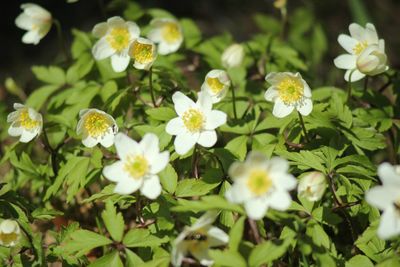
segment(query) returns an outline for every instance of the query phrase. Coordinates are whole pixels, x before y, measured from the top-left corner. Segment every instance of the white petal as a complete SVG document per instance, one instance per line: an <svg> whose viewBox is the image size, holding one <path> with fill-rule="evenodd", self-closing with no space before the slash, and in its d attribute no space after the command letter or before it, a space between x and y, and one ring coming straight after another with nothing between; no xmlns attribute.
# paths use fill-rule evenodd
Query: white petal
<svg viewBox="0 0 400 267"><path fill-rule="evenodd" d="M150 169L150 173L155 174L159 173L161 171L166 167L169 162L169 152L167 151L163 151L165 152L160 153L153 157L151 162Z"/></svg>
<svg viewBox="0 0 400 267"><path fill-rule="evenodd" d="M143 184L140 189L141 193L145 196L150 199L155 199L161 194L162 188L160 183L159 178L157 175L153 175L148 178L146 178L143 180Z"/></svg>
<svg viewBox="0 0 400 267"><path fill-rule="evenodd" d="M236 203L241 203L245 202L249 199L251 198L251 194L247 188L246 183L245 181L237 180L232 186L225 194L225 196L229 202Z"/></svg>
<svg viewBox="0 0 400 267"><path fill-rule="evenodd" d="M274 101L278 96L278 89L277 91L276 87L272 86L268 88L264 95L264 98L268 101Z"/></svg>
<svg viewBox="0 0 400 267"><path fill-rule="evenodd" d="M121 160L125 160L127 156L132 155L142 154L142 152L138 143L123 133L118 133L115 137L114 141L117 152L118 155Z"/></svg>
<svg viewBox="0 0 400 267"><path fill-rule="evenodd" d="M277 210L283 211L289 208L291 204L292 199L291 199L290 195L287 191L275 190L269 197L269 205L273 208Z"/></svg>
<svg viewBox="0 0 400 267"><path fill-rule="evenodd" d="M162 41L162 32L161 28L156 28L152 29L147 35L147 38L151 40L156 43L158 43ZM161 55L160 51L159 52Z"/></svg>
<svg viewBox="0 0 400 267"><path fill-rule="evenodd" d="M356 23L351 23L349 26L349 31L352 37L357 40L361 41L363 38L364 33L365 29L363 27Z"/></svg>
<svg viewBox="0 0 400 267"><path fill-rule="evenodd" d="M214 262L210 257L208 254L208 250L206 249L202 250L194 250L190 251L193 256L199 261L201 265L207 266L211 266Z"/></svg>
<svg viewBox="0 0 400 267"><path fill-rule="evenodd" d="M198 95L198 99L196 103L201 109L203 112L208 113L212 108L212 100L210 95L206 93L202 92L199 92Z"/></svg>
<svg viewBox="0 0 400 267"><path fill-rule="evenodd" d="M97 60L101 60L107 58L111 56L115 53L114 48L113 50L104 36L103 38L96 42L92 49L92 53L95 59Z"/></svg>
<svg viewBox="0 0 400 267"><path fill-rule="evenodd" d="M311 99L309 98L305 98L301 104L302 105L299 105L295 108L304 116L308 116L311 112L313 108L313 104Z"/></svg>
<svg viewBox="0 0 400 267"><path fill-rule="evenodd" d="M180 91L173 93L172 99L174 103L176 112L180 116L188 109L196 106L194 102Z"/></svg>
<svg viewBox="0 0 400 267"><path fill-rule="evenodd" d="M394 202L400 197L400 193L396 187L390 187L390 185L388 186L378 186L374 187L367 192L365 196L366 201L371 205L372 205L376 207L381 210L384 210L393 205Z"/></svg>
<svg viewBox="0 0 400 267"><path fill-rule="evenodd" d="M16 26L22 29L27 30L31 30L34 24L35 20L31 17L24 13L22 13L16 18L15 22Z"/></svg>
<svg viewBox="0 0 400 267"><path fill-rule="evenodd" d="M103 175L109 180L114 182L118 182L122 180L127 180L132 179L127 172L124 171L124 162L122 161L118 161L108 166L105 166L103 170Z"/></svg>
<svg viewBox="0 0 400 267"><path fill-rule="evenodd" d="M359 43L358 41L353 38L349 36L344 34L340 34L338 38L338 41L339 43L348 53L353 54L354 54L353 48Z"/></svg>
<svg viewBox="0 0 400 267"><path fill-rule="evenodd" d="M276 99L273 109L273 115L279 118L282 118L288 115L294 110L294 106L290 106L285 104L278 98L279 99Z"/></svg>
<svg viewBox="0 0 400 267"><path fill-rule="evenodd" d="M207 114L206 122L205 125L205 129L208 130L213 130L217 128L226 123L227 119L227 117L226 113L223 112L218 110L213 110Z"/></svg>
<svg viewBox="0 0 400 267"><path fill-rule="evenodd" d="M374 25L370 23L367 23L366 26L365 34L366 40L368 43L369 44L377 44L378 42L378 36Z"/></svg>
<svg viewBox="0 0 400 267"><path fill-rule="evenodd" d="M171 261L172 265L176 267L180 267L182 264L183 259L184 257L187 253L187 247L185 243L184 242L180 242L180 243L174 245L172 249L172 253Z"/></svg>
<svg viewBox="0 0 400 267"><path fill-rule="evenodd" d="M199 138L199 134L194 134L184 133L176 136L174 143L175 150L179 155L183 155L187 153L191 149L192 149L197 142L198 138Z"/></svg>
<svg viewBox="0 0 400 267"><path fill-rule="evenodd" d="M41 38L41 37L37 31L35 31L31 30L24 34L22 38L22 42L28 44L38 44Z"/></svg>
<svg viewBox="0 0 400 267"><path fill-rule="evenodd" d="M146 133L143 137L139 144L140 147L145 157L148 161L153 162L155 157L157 157L159 153L159 140L157 136L153 133Z"/></svg>
<svg viewBox="0 0 400 267"><path fill-rule="evenodd" d="M387 209L383 212L377 232L377 234L380 238L384 239L388 239L400 234L400 218L398 214L398 210L397 212L394 207Z"/></svg>
<svg viewBox="0 0 400 267"><path fill-rule="evenodd" d="M345 80L348 81L349 81L350 77L350 73L351 75L351 81L351 82L355 82L360 80L365 77L365 74L362 73L356 69L354 71L353 70L348 70L346 71L345 76ZM354 72L351 74L352 71Z"/></svg>
<svg viewBox="0 0 400 267"><path fill-rule="evenodd" d="M140 29L136 23L129 21L127 21L126 24L128 28L128 30L131 36L129 37L132 39L137 39L139 37L140 33Z"/></svg>
<svg viewBox="0 0 400 267"><path fill-rule="evenodd" d="M36 4L30 3L26 3L21 5L21 9L23 9L26 14L30 16L39 18L42 20L46 20L51 18L51 15L47 10Z"/></svg>
<svg viewBox="0 0 400 267"><path fill-rule="evenodd" d="M141 187L143 183L143 179L138 179L128 178L130 179L125 179L119 180L113 192L124 195L130 194L136 191Z"/></svg>
<svg viewBox="0 0 400 267"><path fill-rule="evenodd" d="M105 136L101 139L100 144L103 146L107 148L113 145L114 143L115 136L111 129L104 135Z"/></svg>
<svg viewBox="0 0 400 267"><path fill-rule="evenodd" d="M102 22L95 25L92 31L93 36L97 37L95 38L100 38L107 34L108 28L108 26L106 22Z"/></svg>
<svg viewBox="0 0 400 267"><path fill-rule="evenodd" d="M207 130L209 131L204 131L200 133L199 140L198 138L197 143L204 147L212 147L217 141L217 135L215 130Z"/></svg>
<svg viewBox="0 0 400 267"><path fill-rule="evenodd" d="M18 103L14 103L13 106L14 109L16 110L20 109L25 108L25 105Z"/></svg>
<svg viewBox="0 0 400 267"><path fill-rule="evenodd" d="M180 117L176 117L176 118L170 120L167 124L165 129L168 134L173 135L178 135L183 133L186 132L186 129L182 120Z"/></svg>
<svg viewBox="0 0 400 267"><path fill-rule="evenodd" d="M334 59L334 63L337 68L342 69L352 69L356 68L357 55L346 54L342 54Z"/></svg>
<svg viewBox="0 0 400 267"><path fill-rule="evenodd" d="M96 139L89 135L82 139L82 141L83 145L90 148L96 146L99 142L100 141Z"/></svg>
<svg viewBox="0 0 400 267"><path fill-rule="evenodd" d="M21 127L13 127L13 125L11 125L8 130L8 134L11 136L20 136L22 134L23 130L23 128Z"/></svg>
<svg viewBox="0 0 400 267"><path fill-rule="evenodd" d="M311 90L308 84L303 79L302 81L304 89L304 93L303 91L305 97L309 98L313 97L312 96Z"/></svg>
<svg viewBox="0 0 400 267"><path fill-rule="evenodd" d="M222 230L216 227L211 226L207 233L207 234L209 238L209 246L211 247L215 247L224 245L228 243L229 241L229 236Z"/></svg>
<svg viewBox="0 0 400 267"><path fill-rule="evenodd" d="M111 63L112 67L115 72L121 72L125 70L128 66L130 61L130 57L127 55L121 55L115 54L111 56Z"/></svg>
<svg viewBox="0 0 400 267"><path fill-rule="evenodd" d="M17 119L19 118L19 114L21 114L17 111L13 111L15 112L11 112L9 115L8 113L7 120L8 123L13 122Z"/></svg>
<svg viewBox="0 0 400 267"><path fill-rule="evenodd" d="M35 138L38 133L38 130L31 131L23 130L19 141L25 143L29 142L30 141Z"/></svg>
<svg viewBox="0 0 400 267"><path fill-rule="evenodd" d="M158 53L161 55L165 55L170 54L177 51L181 45L183 39L181 39L177 42L171 43L164 42L160 42L158 46Z"/></svg>
<svg viewBox="0 0 400 267"><path fill-rule="evenodd" d="M400 185L400 175L397 173L396 172L395 167L393 166L389 163L386 162L381 164L378 167L378 174L383 184L389 186L393 185L399 187Z"/></svg>
<svg viewBox="0 0 400 267"><path fill-rule="evenodd" d="M202 228L206 228L214 222L218 216L219 213L217 211L213 210L209 211L208 211L199 218L188 230L190 231L194 231Z"/></svg>
<svg viewBox="0 0 400 267"><path fill-rule="evenodd" d="M291 190L295 189L297 184L297 180L290 174L280 172L280 173L275 172L270 174L272 179L274 180L274 183L277 188L283 190Z"/></svg>
<svg viewBox="0 0 400 267"><path fill-rule="evenodd" d="M263 198L254 198L245 202L244 205L248 217L254 220L258 220L263 218L268 208L268 202Z"/></svg>

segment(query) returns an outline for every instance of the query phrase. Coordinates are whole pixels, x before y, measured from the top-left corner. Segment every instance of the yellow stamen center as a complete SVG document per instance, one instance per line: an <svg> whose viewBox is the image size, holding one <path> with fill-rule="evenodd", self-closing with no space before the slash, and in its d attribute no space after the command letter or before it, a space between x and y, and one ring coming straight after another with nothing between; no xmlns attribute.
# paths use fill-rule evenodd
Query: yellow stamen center
<svg viewBox="0 0 400 267"><path fill-rule="evenodd" d="M185 126L190 132L195 133L193 132L198 132L202 129L205 122L205 119L203 114L200 110L192 108L190 109L189 109L183 114L182 119Z"/></svg>
<svg viewBox="0 0 400 267"><path fill-rule="evenodd" d="M24 108L26 109L22 109L19 114L19 122L20 124L24 129L31 130L38 127L40 122L36 120L34 120L29 116L29 112L28 108Z"/></svg>
<svg viewBox="0 0 400 267"><path fill-rule="evenodd" d="M93 137L97 137L105 134L112 124L112 123L106 115L95 112L90 112L92 113L87 114L84 119L84 127L89 135Z"/></svg>
<svg viewBox="0 0 400 267"><path fill-rule="evenodd" d="M285 104L291 104L296 102L300 100L303 96L304 92L304 88L302 83L299 79L295 79L291 77L287 77L282 80L277 86L279 97Z"/></svg>
<svg viewBox="0 0 400 267"><path fill-rule="evenodd" d="M192 232L187 235L185 239L189 252L193 253L197 253L208 249L209 245L208 237L205 229L199 229L197 230Z"/></svg>
<svg viewBox="0 0 400 267"><path fill-rule="evenodd" d="M4 245L8 245L13 242L14 242L18 239L18 235L15 233L14 232L10 233L6 234L8 233L1 233L0 231L0 239Z"/></svg>
<svg viewBox="0 0 400 267"><path fill-rule="evenodd" d="M153 59L153 46L150 44L146 44L140 43L137 41L135 41L132 46L130 53L132 58L136 61L143 64L146 63L151 62Z"/></svg>
<svg viewBox="0 0 400 267"><path fill-rule="evenodd" d="M206 80L206 81L212 92L212 93L217 94L223 90L224 86L224 84L220 82L221 81L217 78L213 78L209 77Z"/></svg>
<svg viewBox="0 0 400 267"><path fill-rule="evenodd" d="M368 43L365 41L363 42L359 42L353 49L354 53L357 55L361 54L364 50L364 49L368 47Z"/></svg>
<svg viewBox="0 0 400 267"><path fill-rule="evenodd" d="M162 30L162 35L164 40L169 43L173 43L177 41L177 40L181 38L181 33L179 27L176 23L172 22L167 22L169 23L165 23Z"/></svg>
<svg viewBox="0 0 400 267"><path fill-rule="evenodd" d="M272 181L268 174L265 170L254 170L250 172L250 174L247 183L249 190L257 196L259 196L263 195L269 191L271 189L272 185Z"/></svg>
<svg viewBox="0 0 400 267"><path fill-rule="evenodd" d="M129 174L132 178L137 179L141 178L146 175L149 169L149 165L147 160L144 156L140 155L135 155L137 156L128 156L128 157L124 166L124 170L129 173Z"/></svg>
<svg viewBox="0 0 400 267"><path fill-rule="evenodd" d="M123 27L116 27L111 30L111 32L107 35L106 39L112 48L118 52L120 52L128 47L130 38L130 34L127 28Z"/></svg>

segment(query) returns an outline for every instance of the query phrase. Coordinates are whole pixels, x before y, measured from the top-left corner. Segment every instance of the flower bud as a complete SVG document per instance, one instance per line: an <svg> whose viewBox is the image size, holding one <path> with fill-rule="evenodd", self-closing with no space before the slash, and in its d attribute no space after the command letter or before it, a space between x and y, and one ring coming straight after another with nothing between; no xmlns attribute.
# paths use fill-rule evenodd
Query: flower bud
<svg viewBox="0 0 400 267"><path fill-rule="evenodd" d="M323 195L327 185L325 176L321 173L319 172L311 172L300 179L298 187L298 194L299 196L307 199L307 200L312 202L317 201L321 199Z"/></svg>
<svg viewBox="0 0 400 267"><path fill-rule="evenodd" d="M273 4L275 8L280 9L285 8L287 4L287 0L275 0L275 2Z"/></svg>
<svg viewBox="0 0 400 267"><path fill-rule="evenodd" d="M3 220L0 224L0 245L7 246L7 247L11 246L15 246L20 236L20 228L17 222L12 220L6 219L7 220Z"/></svg>
<svg viewBox="0 0 400 267"><path fill-rule="evenodd" d="M221 57L222 65L226 68L231 68L236 67L241 65L244 57L244 49L242 45L238 44L233 44L224 50L224 51Z"/></svg>
<svg viewBox="0 0 400 267"><path fill-rule="evenodd" d="M388 66L386 65L387 61L387 57L384 51L383 47L376 45L371 45L366 48L363 51L358 57L356 62L358 70L363 73L367 75L373 76L381 73L387 70Z"/></svg>

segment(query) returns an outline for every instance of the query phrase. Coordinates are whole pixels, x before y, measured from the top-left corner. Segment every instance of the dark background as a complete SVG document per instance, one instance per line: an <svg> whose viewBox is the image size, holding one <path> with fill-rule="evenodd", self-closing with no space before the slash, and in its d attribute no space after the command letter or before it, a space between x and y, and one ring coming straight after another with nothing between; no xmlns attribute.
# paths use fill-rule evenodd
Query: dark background
<svg viewBox="0 0 400 267"><path fill-rule="evenodd" d="M377 28L379 37L386 40L386 49L391 67L398 68L400 64L400 35L399 31L400 21L400 0L288 0L289 17L291 11L300 6L306 6L312 9L323 27L328 38L328 52L322 63L333 65L332 61L342 50L336 41L339 33L348 33L348 25L355 20L356 15L351 7L354 1L360 1L364 7L362 11ZM258 31L252 20L252 15L259 11L279 18L280 14L273 6L273 0L147 0L145 1L137 1L142 7L159 7L169 11L178 17L189 17L195 20L205 36L209 36L227 31L231 32L237 41L244 41L253 33ZM3 89L4 79L10 76L14 78L18 84L29 90L33 77L29 67L33 65L49 65L57 61L59 50L56 28L52 27L48 35L43 38L38 45L24 44L20 41L24 32L14 25L15 18L21 13L20 5L28 1L13 0L2 2L0 21L1 25L0 36L0 93ZM71 41L70 28L76 28L89 32L95 24L106 19L102 12L110 1L106 0L79 0L78 2L69 4L64 0L30 0L48 10L61 22L67 41ZM121 10L107 11L106 16L122 15Z"/></svg>

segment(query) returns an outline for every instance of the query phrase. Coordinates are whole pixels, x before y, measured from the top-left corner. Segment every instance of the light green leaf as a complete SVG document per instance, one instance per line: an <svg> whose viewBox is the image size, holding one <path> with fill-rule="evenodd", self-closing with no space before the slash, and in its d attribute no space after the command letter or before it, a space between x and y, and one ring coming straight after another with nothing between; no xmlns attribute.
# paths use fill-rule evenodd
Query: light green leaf
<svg viewBox="0 0 400 267"><path fill-rule="evenodd" d="M126 246L131 248L136 247L153 247L158 246L169 241L169 239L167 235L162 238L157 237L153 235L146 229L131 229L125 236L123 239L123 244Z"/></svg>
<svg viewBox="0 0 400 267"><path fill-rule="evenodd" d="M102 267L107 266L118 267L122 267L124 266L120 258L118 251L114 251L112 252L107 254L96 260L89 265L87 266L90 267Z"/></svg>
<svg viewBox="0 0 400 267"><path fill-rule="evenodd" d="M111 236L114 240L119 242L122 240L124 228L124 220L121 212L117 213L116 209L113 203L109 200L107 201L106 202L106 206L104 211L102 212L101 216L107 229Z"/></svg>
<svg viewBox="0 0 400 267"><path fill-rule="evenodd" d="M43 66L34 66L33 65L32 70L38 80L42 81L49 84L60 85L61 85L65 84L66 80L65 74L63 70L60 68L56 66L51 66L47 67Z"/></svg>
<svg viewBox="0 0 400 267"><path fill-rule="evenodd" d="M171 164L168 164L165 169L158 174L163 188L169 193L173 194L175 191L177 187L177 184L178 176L175 170L172 166Z"/></svg>

